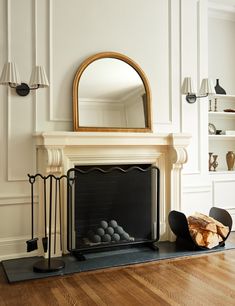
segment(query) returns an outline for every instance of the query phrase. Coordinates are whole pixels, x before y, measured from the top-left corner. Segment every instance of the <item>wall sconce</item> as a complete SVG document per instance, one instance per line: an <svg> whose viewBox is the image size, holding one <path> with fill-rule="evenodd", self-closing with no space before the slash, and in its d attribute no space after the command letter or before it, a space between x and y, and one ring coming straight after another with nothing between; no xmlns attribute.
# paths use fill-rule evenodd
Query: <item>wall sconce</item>
<svg viewBox="0 0 235 306"><path fill-rule="evenodd" d="M17 94L21 96L26 96L29 94L30 90L47 87L49 86L49 84L44 67L42 66L38 66L34 67L32 71L30 80L29 85L25 83L21 83L21 82L18 70L16 64L12 62L9 62L4 65L0 80L0 84L5 85L9 85L10 87L15 89Z"/></svg>
<svg viewBox="0 0 235 306"><path fill-rule="evenodd" d="M186 99L188 103L195 103L197 99L197 98L201 98L206 97L210 94L215 94L215 90L212 82L210 79L206 78L202 80L201 85L198 96L196 95L194 90L193 87L191 77L186 77L184 80L182 88L182 94L184 94L186 95Z"/></svg>

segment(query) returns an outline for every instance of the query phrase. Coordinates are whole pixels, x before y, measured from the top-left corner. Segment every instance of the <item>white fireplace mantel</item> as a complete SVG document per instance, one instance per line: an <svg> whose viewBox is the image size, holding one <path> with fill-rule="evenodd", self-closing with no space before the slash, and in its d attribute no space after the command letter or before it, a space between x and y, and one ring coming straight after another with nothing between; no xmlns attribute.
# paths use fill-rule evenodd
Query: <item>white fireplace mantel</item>
<svg viewBox="0 0 235 306"><path fill-rule="evenodd" d="M36 141L36 146L55 146L59 147L72 146L81 146L92 145L96 146L101 145L115 146L120 145L150 145L171 146L169 145L177 146L181 146L186 147L189 143L191 136L190 134L182 133L119 133L93 132L38 132L33 135Z"/></svg>
<svg viewBox="0 0 235 306"><path fill-rule="evenodd" d="M157 133L117 133L85 132L81 133L73 132L41 132L33 135L35 139L37 148L44 148L47 152L47 172L61 172L62 170L64 157L69 148L73 151L77 148L84 151L84 147L103 148L123 148L126 152L126 149L131 148L138 147L137 151L146 147L145 151L151 148L162 150L171 149L170 156L172 163L181 167L187 160L187 153L186 148L188 145L191 137L190 134L182 133L159 134Z"/></svg>
<svg viewBox="0 0 235 306"><path fill-rule="evenodd" d="M116 133L94 132L43 132L33 134L37 150L37 163L38 167L37 171L44 174L52 173L56 175L66 174L69 169L77 165L101 165L140 164L151 164L157 166L160 170L160 240L172 240L173 237L169 230L167 219L170 210L181 210L181 170L183 165L187 160L187 147L190 141L191 135L184 133L172 133L168 134L152 133ZM66 196L64 199L66 203Z"/></svg>

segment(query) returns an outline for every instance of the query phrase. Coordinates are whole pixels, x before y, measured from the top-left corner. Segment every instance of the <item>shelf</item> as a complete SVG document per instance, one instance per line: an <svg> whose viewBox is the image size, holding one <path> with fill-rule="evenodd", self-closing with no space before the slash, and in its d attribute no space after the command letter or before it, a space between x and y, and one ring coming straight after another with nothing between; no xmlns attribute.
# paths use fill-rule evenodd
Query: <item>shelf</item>
<svg viewBox="0 0 235 306"><path fill-rule="evenodd" d="M235 171L222 170L219 170L215 171L209 171L209 174L212 175L217 175L215 174L220 175L224 175L222 174L227 175L229 174L230 175L235 175Z"/></svg>
<svg viewBox="0 0 235 306"><path fill-rule="evenodd" d="M216 95L212 95L208 98L217 98L230 99L234 99L235 101L235 95L228 95L218 94L214 94Z"/></svg>
<svg viewBox="0 0 235 306"><path fill-rule="evenodd" d="M229 140L235 140L235 135L208 135L209 140L226 140L224 141Z"/></svg>
<svg viewBox="0 0 235 306"><path fill-rule="evenodd" d="M215 112L211 111L213 112L208 112L209 117L216 117L230 119L235 119L235 112Z"/></svg>

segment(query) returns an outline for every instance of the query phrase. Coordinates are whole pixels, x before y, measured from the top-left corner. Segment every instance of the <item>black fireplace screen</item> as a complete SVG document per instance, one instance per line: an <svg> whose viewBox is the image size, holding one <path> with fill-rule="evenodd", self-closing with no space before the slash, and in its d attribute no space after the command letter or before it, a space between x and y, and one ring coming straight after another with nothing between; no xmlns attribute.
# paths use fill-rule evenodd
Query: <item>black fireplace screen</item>
<svg viewBox="0 0 235 306"><path fill-rule="evenodd" d="M68 171L68 250L89 251L100 249L126 245L133 245L156 241L159 235L159 224L158 220L159 192L159 169L148 164L143 165L95 166L77 166Z"/></svg>

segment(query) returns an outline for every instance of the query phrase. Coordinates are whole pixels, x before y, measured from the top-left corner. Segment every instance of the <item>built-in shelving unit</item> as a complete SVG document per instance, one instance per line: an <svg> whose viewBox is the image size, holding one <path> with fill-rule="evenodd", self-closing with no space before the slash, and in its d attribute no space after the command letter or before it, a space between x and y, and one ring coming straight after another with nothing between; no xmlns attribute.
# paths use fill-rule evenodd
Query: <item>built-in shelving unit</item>
<svg viewBox="0 0 235 306"><path fill-rule="evenodd" d="M216 129L221 131L221 134L217 135L217 134L208 135L209 145L209 152L213 152L214 155L218 155L218 166L215 172L213 171L209 172L212 174L235 174L235 171L228 171L226 161L226 153L229 151L235 151L235 112L225 112L224 109L228 109L235 110L235 95L215 95L210 97L211 102L210 104L211 106L208 113L208 122L214 125ZM226 131L230 131L230 134L226 134Z"/></svg>
<svg viewBox="0 0 235 306"><path fill-rule="evenodd" d="M215 87L218 79L219 85L226 91L226 95L217 94L209 97L211 101L208 106L208 123L214 124L215 128L211 126L210 131L215 132L217 129L217 135L208 135L208 146L209 152L218 155L216 171L208 171L208 177L211 183L211 202L212 206L220 207L227 210L231 215L233 219L233 224L235 224L235 204L234 200L235 186L235 166L233 171L229 171L226 161L226 155L228 151L235 151L235 134L231 135L225 134L225 131L235 131L235 112L224 112L225 108L235 110L235 46L234 42L235 28L235 10L234 1L208 0L207 2L209 7L208 14L208 75ZM224 135L219 135L219 129Z"/></svg>

